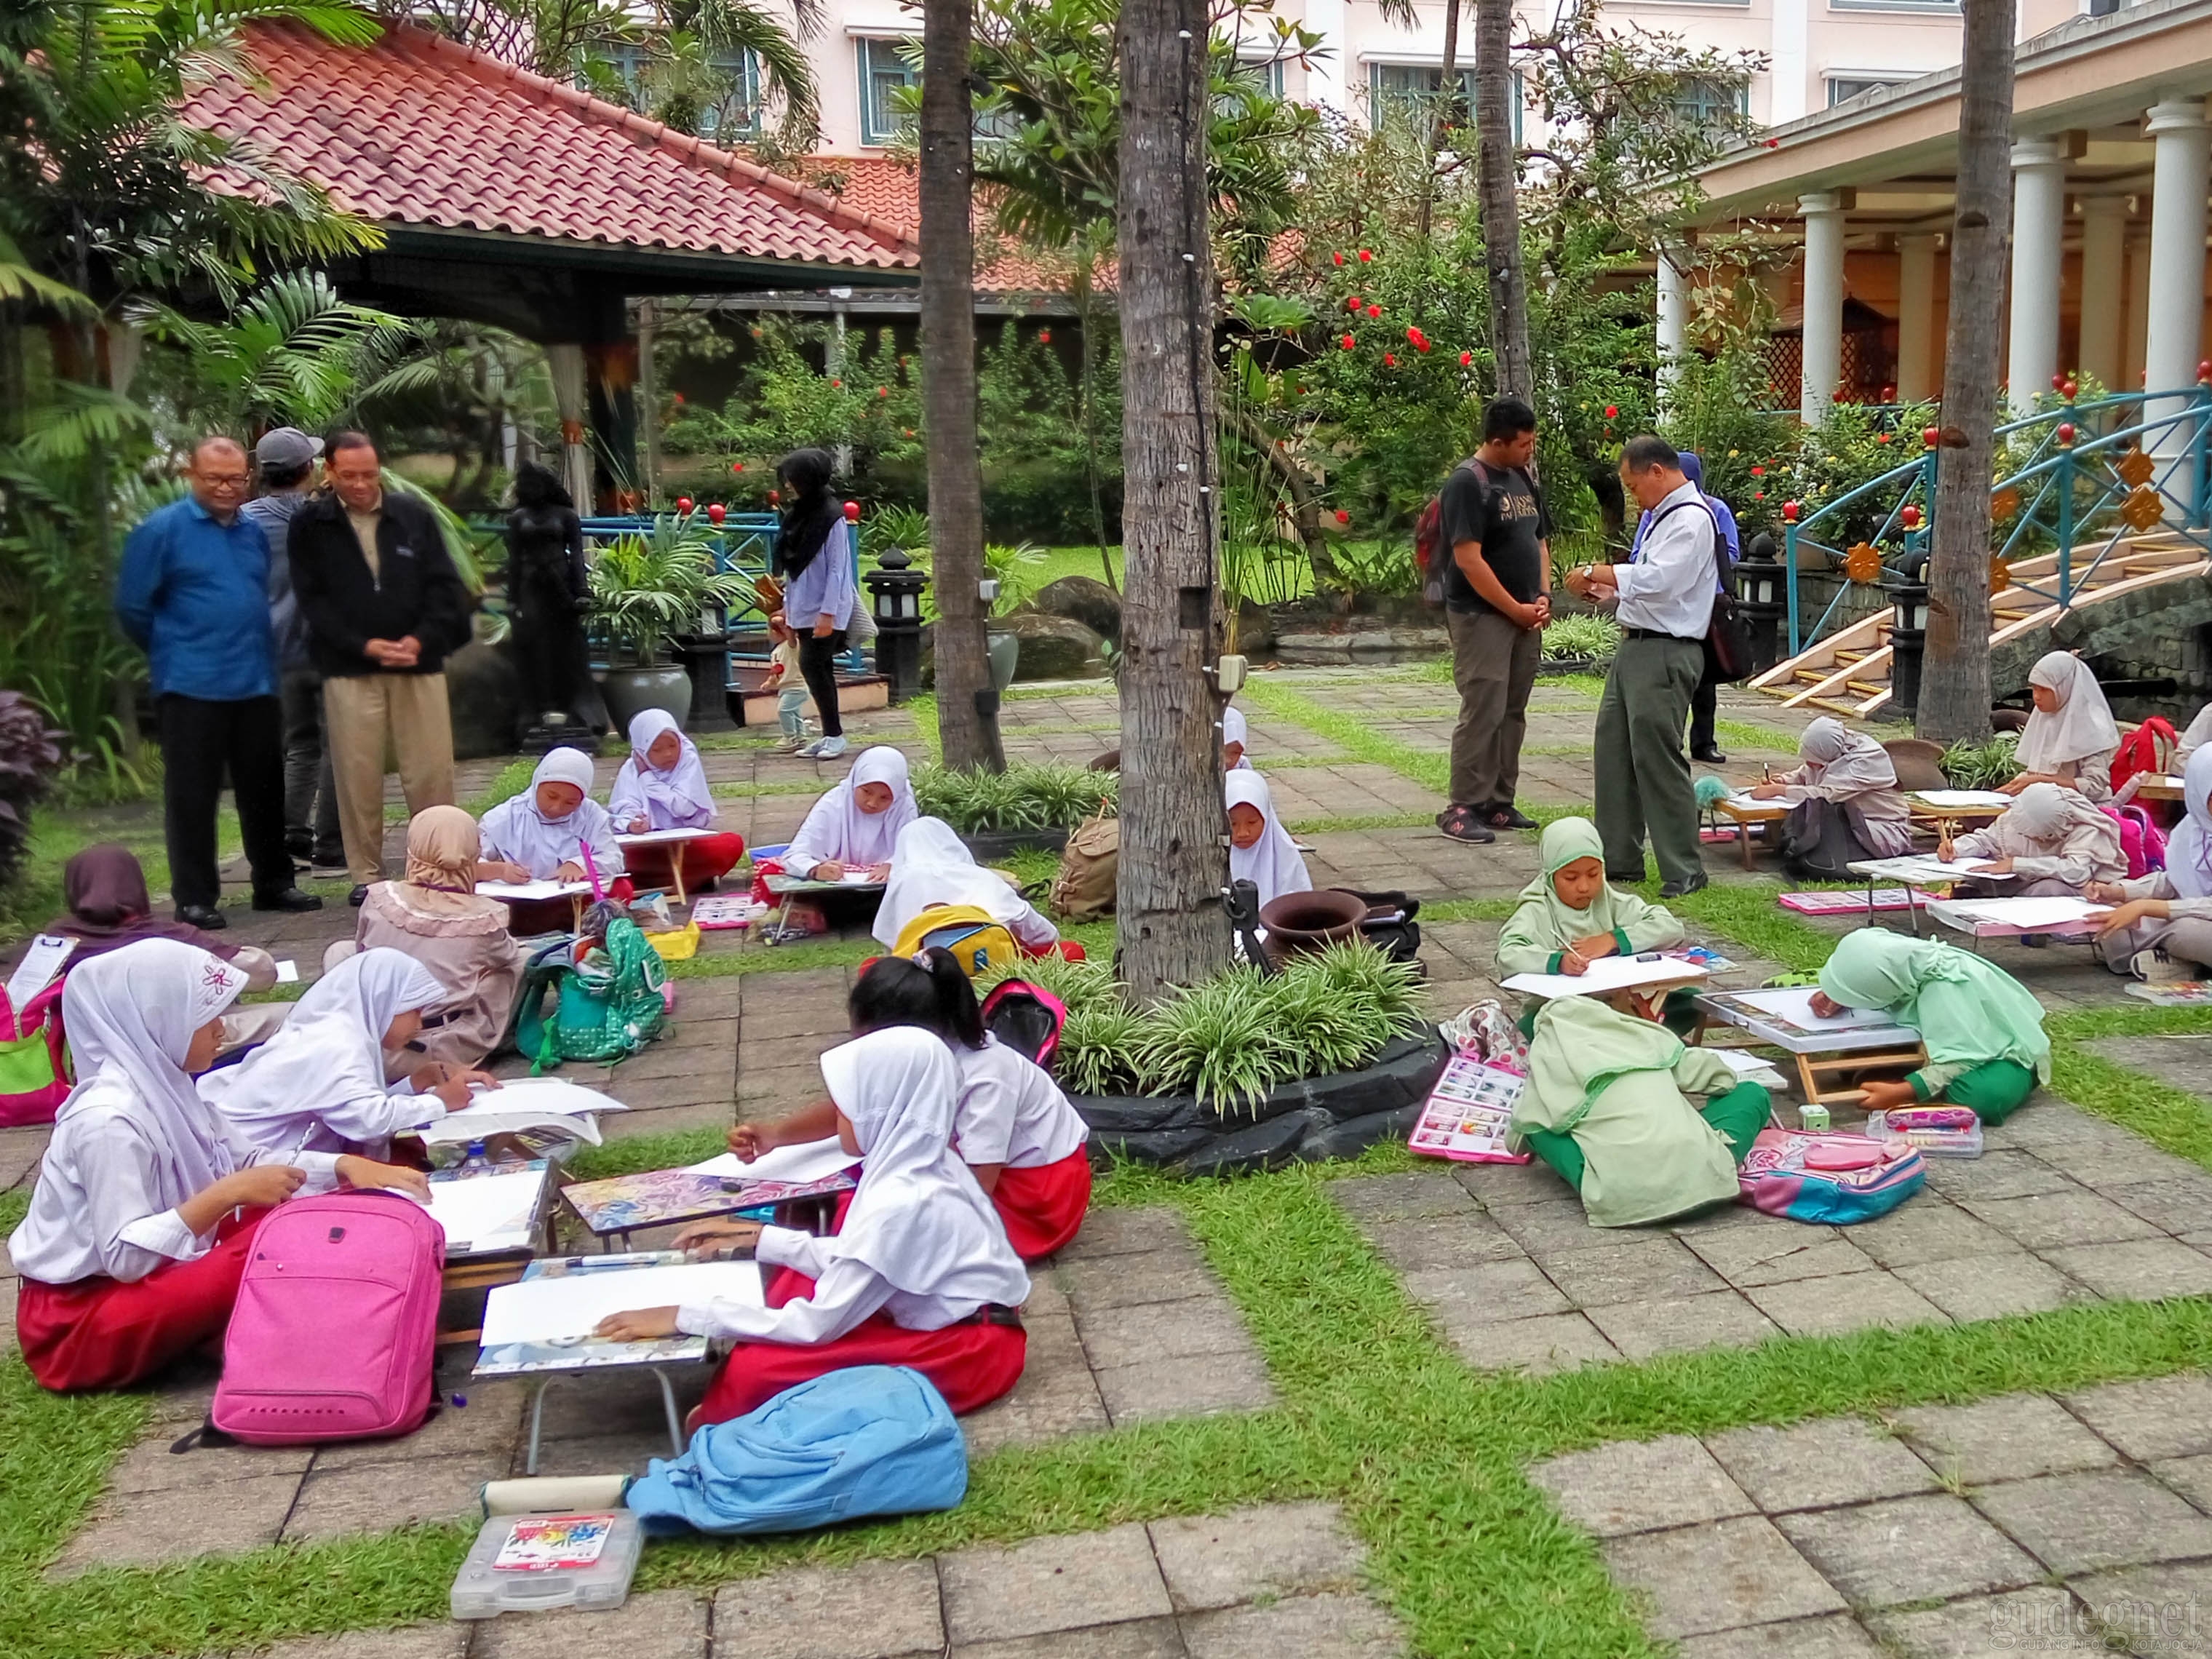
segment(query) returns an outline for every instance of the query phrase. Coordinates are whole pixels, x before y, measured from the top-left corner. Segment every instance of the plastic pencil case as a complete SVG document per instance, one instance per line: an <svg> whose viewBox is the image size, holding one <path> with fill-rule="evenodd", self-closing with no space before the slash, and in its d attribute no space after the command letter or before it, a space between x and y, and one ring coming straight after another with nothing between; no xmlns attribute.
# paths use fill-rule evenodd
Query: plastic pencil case
<svg viewBox="0 0 2212 1659"><path fill-rule="evenodd" d="M1873 1111L1867 1119L1866 1133L1876 1136L1887 1135L1901 1139L1926 1156L1953 1158L1978 1158L1984 1150L1984 1134L1977 1115L1967 1109L1953 1107L1905 1108L1891 1112ZM1947 1120L1964 1119L1964 1127L1957 1127ZM1929 1123L1930 1119L1948 1121Z"/></svg>
<svg viewBox="0 0 2212 1659"><path fill-rule="evenodd" d="M611 1511L613 1525L597 1559L586 1565L504 1570L494 1565L519 1524L547 1520L544 1516L499 1515L486 1521L452 1586L450 1613L456 1620L487 1620L505 1612L535 1612L568 1608L606 1610L620 1607L626 1599L642 1549L643 1535L639 1516L626 1509Z"/></svg>

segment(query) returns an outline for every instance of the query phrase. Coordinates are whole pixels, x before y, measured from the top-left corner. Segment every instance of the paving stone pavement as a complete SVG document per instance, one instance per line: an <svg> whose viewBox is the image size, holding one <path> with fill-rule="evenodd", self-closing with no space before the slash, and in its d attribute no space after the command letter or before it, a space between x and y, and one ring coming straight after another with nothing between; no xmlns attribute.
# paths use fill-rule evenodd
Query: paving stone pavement
<svg viewBox="0 0 2212 1659"><path fill-rule="evenodd" d="M2212 1174L2047 1095L1986 1134L1988 1149L1979 1160L1929 1159L1927 1188L1887 1217L1851 1227L1815 1227L1734 1206L1677 1224L1617 1230L1591 1227L1576 1195L1546 1165L1474 1165L1332 1182L1333 1194L1471 1365L1544 1371L1714 1346L1751 1346L1778 1334L1827 1335L1863 1328L1973 1321L2095 1300L2146 1300L2212 1292Z"/></svg>
<svg viewBox="0 0 2212 1659"><path fill-rule="evenodd" d="M632 1659L1273 1659L1273 1655L1330 1656L1330 1659L1394 1659L1407 1650L1395 1620L1364 1592L1363 1553L1332 1504L1302 1503L1031 1540L1008 1548L978 1548L920 1560L871 1562L836 1570L793 1569L725 1585L710 1596L678 1589L637 1595L612 1613L508 1614L478 1625L425 1625L357 1636L310 1638L259 1650L269 1659L568 1659L588 1650Z"/></svg>
<svg viewBox="0 0 2212 1659"><path fill-rule="evenodd" d="M1679 1642L1680 1659L1974 1659L1999 1653L2125 1652L2180 1656L2212 1650L2212 1377L2196 1372L2061 1395L2016 1394L1961 1407L1914 1407L1882 1420L1855 1417L1606 1445L1553 1459L1531 1471L1568 1522L1595 1537L1614 1581L1642 1598L1651 1634Z"/></svg>
<svg viewBox="0 0 2212 1659"><path fill-rule="evenodd" d="M525 1471L527 1394L518 1382L473 1384L465 1375L474 1352L462 1348L443 1356L440 1387L467 1402L442 1411L423 1429L400 1440L303 1449L235 1446L173 1455L168 1446L206 1415L213 1378L195 1371L155 1393L155 1419L145 1437L119 1460L93 1514L51 1570L63 1577L97 1565L162 1561L337 1535L379 1533L416 1521L446 1521L473 1515L482 1484ZM1274 1400L1264 1366L1231 1301L1199 1255L1179 1212L1166 1209L1099 1210L1057 1265L1038 1267L1024 1317L1030 1341L1024 1375L1012 1395L963 1420L971 1455L1146 1420L1264 1407ZM563 1382L545 1395L540 1474L642 1472L648 1458L671 1455L659 1391L650 1377L621 1376ZM702 1365L682 1375L678 1410L696 1405L710 1373Z"/></svg>

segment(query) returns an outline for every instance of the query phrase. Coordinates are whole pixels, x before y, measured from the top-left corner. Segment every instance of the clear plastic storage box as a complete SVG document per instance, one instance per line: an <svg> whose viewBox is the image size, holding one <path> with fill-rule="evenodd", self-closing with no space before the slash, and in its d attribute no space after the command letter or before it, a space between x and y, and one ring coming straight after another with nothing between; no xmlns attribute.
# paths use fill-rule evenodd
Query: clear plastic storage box
<svg viewBox="0 0 2212 1659"><path fill-rule="evenodd" d="M588 1513L501 1515L486 1521L453 1583L450 1611L455 1620L489 1619L507 1611L611 1610L624 1602L642 1549L643 1535L638 1517L626 1510Z"/></svg>
<svg viewBox="0 0 2212 1659"><path fill-rule="evenodd" d="M1900 1138L1927 1157L1978 1158L1984 1153L1984 1133L1977 1115L1966 1109L1945 1107L1906 1107L1887 1112L1878 1110L1869 1114L1864 1131L1869 1136Z"/></svg>

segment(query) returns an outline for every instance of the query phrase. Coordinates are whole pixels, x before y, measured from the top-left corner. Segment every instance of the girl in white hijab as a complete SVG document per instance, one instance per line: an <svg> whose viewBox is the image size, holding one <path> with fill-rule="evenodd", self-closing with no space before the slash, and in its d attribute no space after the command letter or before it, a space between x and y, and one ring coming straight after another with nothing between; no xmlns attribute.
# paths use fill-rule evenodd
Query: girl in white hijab
<svg viewBox="0 0 2212 1659"><path fill-rule="evenodd" d="M1895 857L1911 852L1910 806L1898 784L1893 762L1881 743L1865 732L1853 729L1831 716L1813 720L1801 734L1798 750L1802 764L1753 788L1753 798L1799 806L1809 801L1826 801L1843 810L1852 835L1866 859Z"/></svg>
<svg viewBox="0 0 2212 1659"><path fill-rule="evenodd" d="M338 1184L399 1187L428 1199L423 1176L360 1158L307 1152L254 1152L195 1091L191 1075L214 1059L223 1014L243 989L246 976L204 951L173 940L139 941L81 965L65 981L62 1006L80 1081L60 1108L26 1218L8 1242L20 1282L17 1324L25 1361L42 1385L58 1391L127 1388L221 1334L227 1324L254 1229L265 1210L297 1193L325 1191Z"/></svg>
<svg viewBox="0 0 2212 1659"><path fill-rule="evenodd" d="M588 793L594 778L591 757L574 748L557 747L544 755L534 770L530 787L489 811L481 821L482 857L477 871L479 880L580 882L595 871L609 896L625 903L635 895L609 815ZM561 898L512 902L508 906L510 931L526 936L563 930L571 924L571 906ZM589 848L592 870L586 870L585 848Z"/></svg>
<svg viewBox="0 0 2212 1659"><path fill-rule="evenodd" d="M902 1025L878 1030L827 1051L821 1060L844 1148L864 1161L860 1181L838 1233L827 1237L749 1223L707 1223L677 1236L680 1248L752 1243L757 1261L790 1267L814 1282L805 1293L771 1309L726 1299L610 1316L594 1332L605 1340L639 1340L684 1333L740 1340L692 1418L693 1425L726 1420L753 1410L783 1389L837 1369L871 1364L910 1365L929 1378L955 1413L970 1412L1003 1395L1018 1379L1026 1353L1018 1310L1030 1292L1030 1280L991 1202L951 1144L959 1079L948 1046L931 1031Z"/></svg>
<svg viewBox="0 0 2212 1659"><path fill-rule="evenodd" d="M791 875L823 880L836 880L848 870L866 870L878 881L888 875L899 833L920 815L909 780L908 761L902 751L884 744L862 750L847 776L816 802L780 860Z"/></svg>
<svg viewBox="0 0 2212 1659"><path fill-rule="evenodd" d="M396 1088L387 1082L388 1055L399 1056L422 1026L424 1014L447 1002L450 994L434 973L396 949L374 947L338 962L304 994L281 1031L237 1066L203 1077L198 1093L227 1118L243 1140L260 1150L333 1152L356 1146L382 1158L392 1135L434 1121L468 1101L471 1084L497 1087L489 1073L434 1062L416 1063Z"/></svg>
<svg viewBox="0 0 2212 1659"><path fill-rule="evenodd" d="M632 750L617 775L610 797L609 813L618 836L678 829L707 829L714 822L715 808L698 750L674 718L660 708L646 708L632 719L628 730ZM686 891L706 885L728 872L744 855L744 842L734 833L720 833L671 843L632 844L623 850L628 871L637 883L649 887L674 884L678 856Z"/></svg>
<svg viewBox="0 0 2212 1659"><path fill-rule="evenodd" d="M1221 720L1223 740L1223 763L1224 770L1252 769L1252 763L1247 752L1248 728L1246 718L1241 710L1230 707L1224 709Z"/></svg>
<svg viewBox="0 0 2212 1659"><path fill-rule="evenodd" d="M1267 784L1257 771L1231 771L1225 776L1225 793L1230 826L1230 872L1231 881L1249 879L1256 884L1261 905L1284 894L1311 890L1312 884L1300 852L1276 817Z"/></svg>
<svg viewBox="0 0 2212 1659"><path fill-rule="evenodd" d="M2081 659L2064 651L2053 651L2039 659L2028 677L2035 703L2019 739L2016 756L2024 771L2004 787L2005 793L2017 794L2037 783L2046 782L2076 790L2087 799L2098 803L2111 799L2111 763L2121 740L2118 727L2096 677Z"/></svg>
<svg viewBox="0 0 2212 1659"><path fill-rule="evenodd" d="M939 906L973 906L982 909L1007 927L1018 943L1037 955L1049 951L1060 942L1057 927L1027 902L1004 878L975 864L972 854L947 823L926 816L911 822L898 834L886 887L872 927L873 937L887 946L896 946L908 925L926 909Z"/></svg>
<svg viewBox="0 0 2212 1659"><path fill-rule="evenodd" d="M2117 906L2103 923L2097 944L2100 953L2111 970L2160 982L2212 975L2212 748L2193 753L2183 772L2186 817L2167 838L2166 868L2132 880L2091 882L2084 893L2090 900Z"/></svg>
<svg viewBox="0 0 2212 1659"><path fill-rule="evenodd" d="M1989 874L2011 872L2022 879L1990 885L1969 882L1978 891L2008 896L2083 896L2090 883L2113 883L2127 878L2127 863L2117 823L2071 789L2041 781L2022 791L2016 804L1982 830L1939 842L1939 857L1995 860Z"/></svg>

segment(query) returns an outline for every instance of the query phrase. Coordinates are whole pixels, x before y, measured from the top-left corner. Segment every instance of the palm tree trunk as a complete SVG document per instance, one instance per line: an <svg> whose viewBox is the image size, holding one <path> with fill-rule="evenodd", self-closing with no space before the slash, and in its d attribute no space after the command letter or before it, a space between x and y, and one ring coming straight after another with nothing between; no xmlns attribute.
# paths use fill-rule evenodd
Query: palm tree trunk
<svg viewBox="0 0 2212 1659"><path fill-rule="evenodd" d="M945 765L1001 772L1005 767L985 640L985 608L977 589L983 572L980 460L976 435L972 222L972 113L968 79L972 0L925 0L919 173L921 244L921 335L927 440L928 503L939 620L933 630L939 728Z"/></svg>
<svg viewBox="0 0 2212 1659"><path fill-rule="evenodd" d="M2001 311L1990 297L2003 293L2009 237L2011 115L2014 88L2014 0L1965 0L1960 116L1940 464L1933 517L1930 605L1916 729L1937 742L1988 738L1990 733L1990 493L1999 372Z"/></svg>
<svg viewBox="0 0 2212 1659"><path fill-rule="evenodd" d="M1079 416L1085 448L1086 482L1093 528L1105 583L1109 589L1120 591L1107 543L1098 456L1094 368L1095 356L1094 249L1087 234L1079 240L1079 255L1071 284L1078 318L1079 353Z"/></svg>
<svg viewBox="0 0 2212 1659"><path fill-rule="evenodd" d="M1510 59L1512 0L1475 0L1476 122L1480 150L1479 184L1492 319L1498 394L1532 399L1533 383L1525 284L1517 210L1516 143L1513 130L1513 81Z"/></svg>
<svg viewBox="0 0 2212 1659"><path fill-rule="evenodd" d="M1458 41L1461 16L1461 0L1446 0L1442 65L1437 95L1431 106L1429 164L1423 180L1418 217L1419 235L1425 240L1431 232L1436 190L1436 171L1449 134L1457 124L1461 106L1458 81Z"/></svg>
<svg viewBox="0 0 2212 1659"><path fill-rule="evenodd" d="M1123 69L1117 216L1124 371L1124 584L1120 861L1116 896L1121 975L1139 1003L1212 975L1229 962L1229 931L1218 896L1226 879L1220 753L1214 696L1203 673L1218 635L1217 510L1210 251L1206 167L1207 9L1203 0L1123 0L1119 35Z"/></svg>

